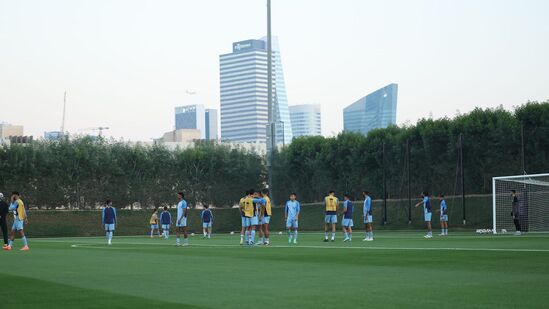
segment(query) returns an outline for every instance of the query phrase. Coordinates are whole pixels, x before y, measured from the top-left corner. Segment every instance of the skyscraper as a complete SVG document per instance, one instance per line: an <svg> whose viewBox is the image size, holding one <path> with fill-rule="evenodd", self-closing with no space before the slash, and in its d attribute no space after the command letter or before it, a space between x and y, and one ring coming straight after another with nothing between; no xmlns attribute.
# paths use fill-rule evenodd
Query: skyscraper
<svg viewBox="0 0 549 309"><path fill-rule="evenodd" d="M289 109L292 126L292 130L294 137L305 136L316 136L321 135L321 108L319 104L303 104L301 105L289 106Z"/></svg>
<svg viewBox="0 0 549 309"><path fill-rule="evenodd" d="M253 39L233 43L233 49L232 53L220 55L220 86L221 108L221 136L223 140L243 142L266 142L266 136L268 120L267 57L266 38L257 40ZM292 138L292 130L285 87L283 70L277 40L273 36L273 87L274 121L277 125L276 138L278 143L289 143Z"/></svg>
<svg viewBox="0 0 549 309"><path fill-rule="evenodd" d="M218 138L218 113L216 109L206 109L205 114L205 139L210 140L217 140Z"/></svg>
<svg viewBox="0 0 549 309"><path fill-rule="evenodd" d="M396 123L396 117L397 99L398 85L393 83L392 83L358 100L344 109L344 131L360 132L366 134L372 129L389 127L388 126Z"/></svg>
<svg viewBox="0 0 549 309"><path fill-rule="evenodd" d="M206 131L205 128L205 109L203 105L199 104L191 105L175 107L175 126L176 130L185 129L196 129L200 130L201 134L201 138L204 139Z"/></svg>
<svg viewBox="0 0 549 309"><path fill-rule="evenodd" d="M201 135L201 139L218 139L217 109L205 109L202 104L180 106L175 108L175 130L186 129L195 129L200 130Z"/></svg>

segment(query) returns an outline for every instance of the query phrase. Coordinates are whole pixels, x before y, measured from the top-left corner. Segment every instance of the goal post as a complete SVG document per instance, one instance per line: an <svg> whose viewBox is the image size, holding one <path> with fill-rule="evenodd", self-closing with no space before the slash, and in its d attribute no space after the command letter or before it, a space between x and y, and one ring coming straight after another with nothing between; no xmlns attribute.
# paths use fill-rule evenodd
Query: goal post
<svg viewBox="0 0 549 309"><path fill-rule="evenodd" d="M492 178L492 191L493 233L495 234L504 230L515 231L515 219L516 219L521 231L526 232L549 231L549 173L542 174L522 175L495 177ZM513 198L512 191L516 192L516 199Z"/></svg>

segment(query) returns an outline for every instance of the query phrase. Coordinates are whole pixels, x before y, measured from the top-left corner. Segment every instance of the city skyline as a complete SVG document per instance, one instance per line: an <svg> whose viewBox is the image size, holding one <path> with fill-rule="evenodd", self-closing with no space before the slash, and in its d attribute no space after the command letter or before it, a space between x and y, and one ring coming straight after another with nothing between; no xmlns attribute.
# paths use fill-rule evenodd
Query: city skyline
<svg viewBox="0 0 549 309"><path fill-rule="evenodd" d="M61 125L63 92L68 90L66 130L76 133L83 128L105 126L111 128L103 135L132 140L148 141L173 128L173 106L202 102L209 108L220 108L218 55L226 51L226 45L239 39L263 37L266 32L265 2L249 0L221 1L207 0L199 2L165 0L153 3L138 3L130 1L37 1L15 2L0 0L0 37L4 43L0 60L0 121L25 126L25 135L42 136L44 131L57 131ZM412 123L431 114L436 118L467 112L477 107L503 107L510 109L529 100L549 100L549 62L545 55L549 53L549 26L543 22L549 3L542 1L420 1L304 1L273 1L273 30L283 45L285 78L290 105L300 102L317 102L323 107L323 135L334 135L343 128L342 109L359 97L389 83L399 83L398 124ZM327 119L333 114L337 121Z"/></svg>

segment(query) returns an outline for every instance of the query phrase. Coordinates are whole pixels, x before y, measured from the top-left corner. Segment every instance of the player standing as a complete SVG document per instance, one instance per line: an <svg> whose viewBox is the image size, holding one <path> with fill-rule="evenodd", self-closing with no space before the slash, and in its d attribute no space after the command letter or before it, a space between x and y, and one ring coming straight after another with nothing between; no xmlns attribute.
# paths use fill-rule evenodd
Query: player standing
<svg viewBox="0 0 549 309"><path fill-rule="evenodd" d="M245 192L245 196L240 199L239 203L239 207L241 215L241 224L240 241L240 245L244 245L244 237L247 244L248 239L247 234L246 217L244 211L244 201L246 198L249 192Z"/></svg>
<svg viewBox="0 0 549 309"><path fill-rule="evenodd" d="M151 216L150 221L150 225L151 229L150 234L150 238L153 238L154 232L156 230L157 230L158 236L161 237L160 234L159 222L158 215L158 209L155 207Z"/></svg>
<svg viewBox="0 0 549 309"><path fill-rule="evenodd" d="M188 240L187 227L187 203L184 199L184 192L178 192L177 194L178 202L177 208L176 231L176 246L181 246L180 240L180 236L182 232L184 236L184 241L183 246L188 246L189 244Z"/></svg>
<svg viewBox="0 0 549 309"><path fill-rule="evenodd" d="M366 232L365 239L362 241L372 241L374 240L373 235L373 227L372 229L373 220L372 201L368 191L363 191L364 200L363 209L363 216L365 227Z"/></svg>
<svg viewBox="0 0 549 309"><path fill-rule="evenodd" d="M204 209L201 213L201 216L203 228L203 237L205 238L207 237L208 239L211 238L212 228L213 218L213 214L210 209L208 205L204 205Z"/></svg>
<svg viewBox="0 0 549 309"><path fill-rule="evenodd" d="M343 230L345 235L344 242L348 242L352 241L352 237L353 217L353 205L348 194L344 195L343 211L343 215L342 222Z"/></svg>
<svg viewBox="0 0 549 309"><path fill-rule="evenodd" d="M112 244L113 233L115 229L115 226L117 222L116 210L112 205L112 200L108 199L104 208L102 212L102 222L106 232L107 244L110 245Z"/></svg>
<svg viewBox="0 0 549 309"><path fill-rule="evenodd" d="M286 202L285 211L285 215L286 225L288 232L288 243L291 244L292 242L292 236L293 238L293 243L297 245L298 231L298 225L300 210L300 203L296 200L297 196L296 193L290 193L290 200Z"/></svg>
<svg viewBox="0 0 549 309"><path fill-rule="evenodd" d="M423 200L422 201L417 203L415 206L417 208L418 206L423 204L424 214L424 218L428 232L427 233L424 237L427 238L432 238L432 227L431 223L432 213L431 203L429 197L428 192L424 191L421 196L422 196Z"/></svg>
<svg viewBox="0 0 549 309"><path fill-rule="evenodd" d="M13 191L11 198L11 203L9 207L9 211L13 211L14 215L14 221L10 235L10 239L8 245L5 249L7 250L11 250L15 239L15 235L18 230L24 245L20 250L23 251L28 251L29 249L27 240L24 231L24 225L27 221L26 211L23 202L20 198L20 194L16 191Z"/></svg>
<svg viewBox="0 0 549 309"><path fill-rule="evenodd" d="M160 222L162 227L163 233L163 235L165 239L169 239L170 225L172 224L172 220L170 212L168 211L168 207L164 205L164 209L160 216Z"/></svg>
<svg viewBox="0 0 549 309"><path fill-rule="evenodd" d="M261 227L263 231L264 239L263 244L265 245L269 245L270 243L270 229L269 231L270 218L272 215L271 205L271 201L269 197L269 190L267 189L263 189L262 192L262 198L264 199L265 203L261 210Z"/></svg>
<svg viewBox="0 0 549 309"><path fill-rule="evenodd" d="M440 211L440 216L441 234L438 236L447 236L448 234L448 212L444 194L440 194L441 201L440 202L440 208L439 213Z"/></svg>
<svg viewBox="0 0 549 309"><path fill-rule="evenodd" d="M4 200L4 196L1 192L0 195L0 227L2 232L4 244L3 245L3 249L7 251L8 243L8 239L7 220L7 216L9 212L9 206Z"/></svg>
<svg viewBox="0 0 549 309"><path fill-rule="evenodd" d="M241 209L243 209L244 214L245 218L245 222L244 222L246 230L245 235L246 245L255 245L255 239L257 215L257 211L253 196L255 191L253 190L249 190L246 197L242 200Z"/></svg>
<svg viewBox="0 0 549 309"><path fill-rule="evenodd" d="M336 229L337 219L337 209L339 201L337 197L335 197L335 191L330 191L328 196L325 197L325 206L326 210L325 217L325 235L324 242L328 242L328 229L331 224L331 241L334 242L335 240Z"/></svg>
<svg viewBox="0 0 549 309"><path fill-rule="evenodd" d="M264 209L266 201L261 197L261 193L262 192L258 191L254 193L254 203L257 214L257 221L256 230L259 234L259 236L260 240L258 244L263 244L264 242L264 235L261 223L262 219L262 214L264 211Z"/></svg>
<svg viewBox="0 0 549 309"><path fill-rule="evenodd" d="M512 195L512 209L511 216L513 217L513 221L516 229L515 235L520 236L522 233L521 229L520 216L520 204L518 196L516 190L511 190Z"/></svg>

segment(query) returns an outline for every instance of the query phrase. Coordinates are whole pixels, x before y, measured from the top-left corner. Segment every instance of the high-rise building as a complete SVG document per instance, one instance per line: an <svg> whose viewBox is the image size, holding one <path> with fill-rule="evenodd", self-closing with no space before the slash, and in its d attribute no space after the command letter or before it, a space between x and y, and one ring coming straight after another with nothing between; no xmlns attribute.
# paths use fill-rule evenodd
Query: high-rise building
<svg viewBox="0 0 549 309"><path fill-rule="evenodd" d="M190 105L175 107L175 130L186 129L195 129L200 130L202 139L206 139L205 116L205 109L203 105L200 104Z"/></svg>
<svg viewBox="0 0 549 309"><path fill-rule="evenodd" d="M216 109L206 109L205 112L205 139L210 140L217 140L218 138L218 113Z"/></svg>
<svg viewBox="0 0 549 309"><path fill-rule="evenodd" d="M303 104L301 105L289 106L290 118L291 118L292 130L294 137L305 136L316 136L321 135L321 108L319 104Z"/></svg>
<svg viewBox="0 0 549 309"><path fill-rule="evenodd" d="M372 129L389 127L388 126L396 123L396 117L397 99L398 85L393 83L392 83L358 100L344 109L344 131L360 132L366 134Z"/></svg>
<svg viewBox="0 0 549 309"><path fill-rule="evenodd" d="M194 105L179 106L175 108L175 129L177 130L186 129L199 130L201 134L201 139L218 139L218 114L216 109L205 109L203 105L198 104Z"/></svg>
<svg viewBox="0 0 549 309"><path fill-rule="evenodd" d="M221 108L221 139L230 141L245 142L267 142L268 106L267 53L266 38L257 40L253 39L233 43L232 53L220 55L220 86ZM289 143L293 137L289 112L281 58L277 39L273 36L272 45L273 113L273 119L276 124L276 137L277 143Z"/></svg>

